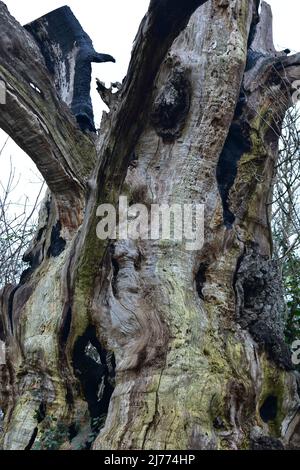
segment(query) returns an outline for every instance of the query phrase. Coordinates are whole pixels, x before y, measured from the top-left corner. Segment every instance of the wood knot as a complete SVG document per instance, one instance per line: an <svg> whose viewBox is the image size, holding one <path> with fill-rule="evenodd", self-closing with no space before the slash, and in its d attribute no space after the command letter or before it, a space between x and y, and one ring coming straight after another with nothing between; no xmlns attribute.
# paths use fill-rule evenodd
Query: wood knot
<svg viewBox="0 0 300 470"><path fill-rule="evenodd" d="M163 87L161 92L157 97L154 103L152 112L150 117L151 123L159 136L163 139L164 143L172 143L178 138L179 138L183 130L190 107L191 97L191 85L188 76L187 70L183 67L178 65L172 70L167 78L166 83Z"/></svg>

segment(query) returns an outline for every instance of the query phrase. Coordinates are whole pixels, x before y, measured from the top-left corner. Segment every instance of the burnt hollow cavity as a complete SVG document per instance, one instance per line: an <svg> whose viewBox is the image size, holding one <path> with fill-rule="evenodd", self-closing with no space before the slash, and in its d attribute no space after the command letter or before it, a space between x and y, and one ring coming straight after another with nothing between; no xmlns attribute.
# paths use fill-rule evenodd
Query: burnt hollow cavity
<svg viewBox="0 0 300 470"><path fill-rule="evenodd" d="M76 427L76 423L75 425L74 423L70 425L68 429L69 435L69 440L72 441L78 434L79 429L77 425Z"/></svg>
<svg viewBox="0 0 300 470"><path fill-rule="evenodd" d="M46 403L42 401L43 402L41 402L36 414L37 422L40 423L45 419L46 415Z"/></svg>
<svg viewBox="0 0 300 470"><path fill-rule="evenodd" d="M106 351L99 342L96 336L96 331L94 326L89 326L83 335L78 338L75 344L73 354L73 365L76 376L80 382L85 399L88 405L89 412L91 417L92 429L98 431L99 424L95 423L95 419L107 414L111 396L114 390L115 364L114 356Z"/></svg>
<svg viewBox="0 0 300 470"><path fill-rule="evenodd" d="M243 154L250 152L252 147L250 135L250 127L245 117L245 110L247 103L247 96L242 86L235 111L234 118L217 165L216 176L223 207L223 216L224 224L227 228L231 228L235 220L235 216L231 210L229 198L231 189L237 176L238 164ZM259 0L255 5L255 9L248 39L248 50L246 67L246 71L254 67L257 61L262 57L261 53L252 50L252 44L256 34L257 26L260 20L259 11Z"/></svg>
<svg viewBox="0 0 300 470"><path fill-rule="evenodd" d="M235 216L230 209L230 200L229 202L230 191L236 178L238 169L238 163L243 155L250 152L252 147L250 136L250 127L243 115L244 108L247 102L247 98L243 90L242 90L236 107L234 119L231 126L217 165L216 173L216 177L223 208L223 216L224 224L227 228L231 228L235 220Z"/></svg>
<svg viewBox="0 0 300 470"><path fill-rule="evenodd" d="M60 235L62 227L60 221L58 221L55 226L52 227L50 246L48 250L47 255L49 257L57 257L64 251L66 244L66 242Z"/></svg>
<svg viewBox="0 0 300 470"><path fill-rule="evenodd" d="M114 296L116 297L118 296L117 285L117 278L119 271L119 265L116 259L112 258L113 275L112 282L112 288Z"/></svg>
<svg viewBox="0 0 300 470"><path fill-rule="evenodd" d="M70 306L67 308L67 312L64 318L62 327L61 332L61 343L65 345L67 342L69 335L71 327L72 319L72 310Z"/></svg>
<svg viewBox="0 0 300 470"><path fill-rule="evenodd" d="M270 421L274 421L276 418L278 410L278 401L277 397L273 395L269 395L265 400L260 408L260 416L262 420L266 423Z"/></svg>
<svg viewBox="0 0 300 470"><path fill-rule="evenodd" d="M206 274L208 267L208 263L201 263L199 267L198 271L195 277L196 288L198 295L200 299L204 300L203 289L206 282Z"/></svg>

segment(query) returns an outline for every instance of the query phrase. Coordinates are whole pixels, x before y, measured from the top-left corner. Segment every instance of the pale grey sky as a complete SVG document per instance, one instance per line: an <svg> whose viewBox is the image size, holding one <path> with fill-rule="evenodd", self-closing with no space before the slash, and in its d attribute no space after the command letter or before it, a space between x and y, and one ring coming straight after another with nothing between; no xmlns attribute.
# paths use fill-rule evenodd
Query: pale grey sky
<svg viewBox="0 0 300 470"><path fill-rule="evenodd" d="M148 7L149 0L115 0L110 2L102 0L44 0L40 2L33 0L5 0L12 15L22 24L29 22L58 7L68 4L86 31L92 38L96 51L113 55L117 59L117 64L95 64L93 68L93 74L108 84L112 81L121 81L125 75L130 57L131 47L140 22ZM280 50L288 48L294 51L300 51L300 37L299 33L300 11L300 0L269 0L273 10L274 24L274 34L275 46ZM0 179L3 183L7 177L9 167L8 162L11 154L17 174L21 174L19 189L15 196L18 201L24 193L33 198L38 186L28 183L33 180L32 172L37 171L29 159L14 143L10 142L6 150L0 158L1 170ZM99 124L101 117L101 110L106 108L100 104L100 99L95 90L95 86L92 86L93 90L92 94L95 110L96 123ZM0 149L5 139L4 133L0 130Z"/></svg>

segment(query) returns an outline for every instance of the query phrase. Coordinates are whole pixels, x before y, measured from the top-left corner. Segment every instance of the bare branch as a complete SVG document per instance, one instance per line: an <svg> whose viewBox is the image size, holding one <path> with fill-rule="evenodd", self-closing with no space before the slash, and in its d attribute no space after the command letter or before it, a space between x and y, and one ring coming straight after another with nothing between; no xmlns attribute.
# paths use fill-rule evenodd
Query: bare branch
<svg viewBox="0 0 300 470"><path fill-rule="evenodd" d="M86 181L95 161L95 148L92 138L82 133L77 126L75 121L65 104L60 101L49 72L46 68L44 59L32 36L10 15L4 3L0 1L0 79L6 83L6 105L1 105L0 122L0 127L12 137L15 141L29 156L35 163L55 196L63 218L68 220L67 225L78 224L78 216L70 214L70 208L65 207L82 198Z"/></svg>
<svg viewBox="0 0 300 470"><path fill-rule="evenodd" d="M44 189L44 183L42 182L38 193L29 212L28 197L25 198L18 208L17 213L11 200L13 196L13 193L18 184L14 167L10 160L10 171L5 185L1 181L2 194L0 191L0 288L6 284L18 284L21 274L27 266L23 262L23 255L29 246L36 228L35 214L40 203L42 193ZM6 147L4 143L3 149Z"/></svg>

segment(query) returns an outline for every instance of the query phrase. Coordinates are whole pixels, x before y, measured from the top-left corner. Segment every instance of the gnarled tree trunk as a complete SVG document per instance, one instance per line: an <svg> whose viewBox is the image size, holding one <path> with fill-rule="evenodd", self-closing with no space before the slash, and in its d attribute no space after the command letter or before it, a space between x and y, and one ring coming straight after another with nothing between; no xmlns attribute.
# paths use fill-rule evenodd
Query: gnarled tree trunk
<svg viewBox="0 0 300 470"><path fill-rule="evenodd" d="M269 216L272 187L282 120L290 104L291 83L300 77L300 56L276 53L272 40L272 16L269 6L256 0L152 0L135 40L128 73L118 93L113 94L98 82L99 92L112 111L104 116L99 134L81 131L94 128L89 96L90 62L100 60L89 39L70 12L62 9L23 28L10 16L4 4L0 1L0 79L6 83L7 101L1 107L0 126L28 153L42 173L50 188L40 213L39 229L25 258L31 264L18 286L7 285L0 293L0 337L6 344L6 365L1 366L0 406L4 413L2 444L4 449L54 448L87 448L88 434L92 432L95 449L272 449L300 447L299 383L284 338L285 312L279 268L273 260ZM106 202L116 205L120 194L126 195L131 203L153 204L200 203L205 205L204 247L198 251L187 251L185 243L155 240L133 240L101 241L96 234L98 205ZM56 32L55 24L72 24ZM103 61L113 58L101 55Z"/></svg>

